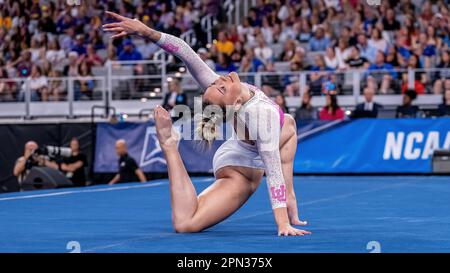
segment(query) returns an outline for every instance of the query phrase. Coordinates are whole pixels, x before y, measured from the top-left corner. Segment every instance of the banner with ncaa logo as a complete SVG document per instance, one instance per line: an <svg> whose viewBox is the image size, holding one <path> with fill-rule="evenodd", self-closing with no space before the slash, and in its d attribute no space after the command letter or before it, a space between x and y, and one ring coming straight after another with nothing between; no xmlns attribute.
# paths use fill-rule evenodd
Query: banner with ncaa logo
<svg viewBox="0 0 450 273"><path fill-rule="evenodd" d="M115 142L119 139L123 139L127 141L129 155L135 159L137 163L144 172L167 172L167 165L156 137L156 131L153 123L150 122L146 123L121 123L113 125L106 123L101 123L97 125L96 150L94 167L94 171L100 173L110 173L117 172L118 168L118 157L115 152ZM186 168L190 172L212 172L212 159L216 150L223 142L218 140L209 148L198 141L186 140L181 140L178 147Z"/></svg>
<svg viewBox="0 0 450 273"><path fill-rule="evenodd" d="M450 149L450 118L440 118L438 119L362 119L345 123L341 126L303 140L299 143L294 166L294 173L427 173L431 172L431 158L434 149Z"/></svg>

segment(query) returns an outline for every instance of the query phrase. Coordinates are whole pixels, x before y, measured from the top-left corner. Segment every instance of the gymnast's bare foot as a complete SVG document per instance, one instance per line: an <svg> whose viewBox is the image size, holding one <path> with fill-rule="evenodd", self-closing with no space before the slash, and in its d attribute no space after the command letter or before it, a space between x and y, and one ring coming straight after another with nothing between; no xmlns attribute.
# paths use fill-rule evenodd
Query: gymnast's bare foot
<svg viewBox="0 0 450 273"><path fill-rule="evenodd" d="M159 141L162 150L164 151L170 149L176 149L179 138L179 135L173 130L172 121L169 113L165 109L160 106L157 106L154 111L155 127L156 127L157 137Z"/></svg>

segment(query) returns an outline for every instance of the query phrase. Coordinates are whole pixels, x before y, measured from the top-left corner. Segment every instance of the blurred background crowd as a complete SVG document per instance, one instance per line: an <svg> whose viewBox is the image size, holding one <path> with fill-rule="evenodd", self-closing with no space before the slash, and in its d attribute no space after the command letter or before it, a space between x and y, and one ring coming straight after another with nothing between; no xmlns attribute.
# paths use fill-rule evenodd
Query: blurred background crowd
<svg viewBox="0 0 450 273"><path fill-rule="evenodd" d="M220 1L206 0L187 1L179 0L167 1L115 0L81 0L79 5L67 5L66 0L0 0L0 101L11 101L24 100L24 88L7 78L31 78L31 100L54 101L61 100L68 93L63 82L51 80L56 77L78 77L75 86L75 100L91 99L93 89L92 70L114 60L125 61L150 60L159 49L149 42L138 43L131 39L111 41L101 30L101 25L111 21L103 15L105 10L115 11L124 16L139 19L155 29L178 36L193 28L198 39L193 47L205 62L216 72L239 72L244 80L254 84L254 77L245 73L266 72L278 72L278 75L264 76L260 88L283 106L285 96L300 96L300 83L298 75L287 72L307 72L307 86L301 108L308 109L311 96L322 95L325 84L333 83L336 95L345 94L349 71L356 69L363 71L361 79L361 92L366 98L361 111L371 111L375 108L372 97L376 94L404 94L403 105L399 106L397 117L416 116L419 110L410 104L416 97L425 94L442 95L442 104L439 109L440 116L449 114L450 96L450 9L449 0L381 0L379 5L369 5L366 1L348 0L255 0L239 25L229 24ZM213 42L208 44L205 34L200 25L200 19L207 14L213 15L217 24ZM332 119L341 117L336 97L332 95L327 101L326 108ZM167 68L176 72L181 64L176 59ZM411 69L415 69L413 86L407 84ZM325 113L311 114L326 119L330 117ZM142 73L137 65L133 73Z"/></svg>

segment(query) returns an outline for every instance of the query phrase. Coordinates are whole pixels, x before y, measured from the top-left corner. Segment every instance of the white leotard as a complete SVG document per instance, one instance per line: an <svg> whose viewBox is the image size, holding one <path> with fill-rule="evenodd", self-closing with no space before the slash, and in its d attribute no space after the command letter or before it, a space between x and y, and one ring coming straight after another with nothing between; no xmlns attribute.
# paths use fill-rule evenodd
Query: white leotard
<svg viewBox="0 0 450 273"><path fill-rule="evenodd" d="M249 133L251 139L255 141L256 145L250 145L234 138L228 140L219 148L214 157L213 166L215 175L220 168L227 166L240 166L265 170L266 177L271 203L273 209L286 207L286 188L282 170L279 148L279 140L284 117L282 112L264 93L254 86L247 85L254 94L252 98L244 104L238 112L238 117L240 121L244 123ZM202 89L206 90L219 76L205 63L201 59L192 49L188 44L181 39L168 34L162 33L157 45L167 52L176 56L182 60L191 74L198 83Z"/></svg>

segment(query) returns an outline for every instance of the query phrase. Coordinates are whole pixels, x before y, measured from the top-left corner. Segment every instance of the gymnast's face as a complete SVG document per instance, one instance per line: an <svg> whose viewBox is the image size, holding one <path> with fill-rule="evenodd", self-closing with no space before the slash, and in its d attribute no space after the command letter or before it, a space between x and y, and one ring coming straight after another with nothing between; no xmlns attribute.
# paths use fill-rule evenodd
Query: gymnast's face
<svg viewBox="0 0 450 273"><path fill-rule="evenodd" d="M221 76L213 83L209 86L203 96L203 101L206 101L210 104L217 105L221 107L231 106L235 107L241 105L241 83L239 77L236 72L232 72L227 75Z"/></svg>

